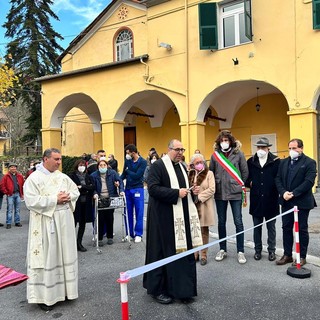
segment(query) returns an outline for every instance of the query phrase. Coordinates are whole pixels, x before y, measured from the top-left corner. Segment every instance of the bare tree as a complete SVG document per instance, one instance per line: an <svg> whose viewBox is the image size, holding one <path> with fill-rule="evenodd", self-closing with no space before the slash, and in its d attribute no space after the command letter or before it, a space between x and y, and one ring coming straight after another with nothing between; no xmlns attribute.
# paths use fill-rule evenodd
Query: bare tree
<svg viewBox="0 0 320 320"><path fill-rule="evenodd" d="M18 99L11 105L5 108L1 108L1 110L7 118L7 121L3 123L4 127L9 134L9 147L5 152L10 155L14 158L25 153L26 152L25 145L23 138L26 134L27 130L27 124L26 120L29 116L29 109L23 103L22 99Z"/></svg>

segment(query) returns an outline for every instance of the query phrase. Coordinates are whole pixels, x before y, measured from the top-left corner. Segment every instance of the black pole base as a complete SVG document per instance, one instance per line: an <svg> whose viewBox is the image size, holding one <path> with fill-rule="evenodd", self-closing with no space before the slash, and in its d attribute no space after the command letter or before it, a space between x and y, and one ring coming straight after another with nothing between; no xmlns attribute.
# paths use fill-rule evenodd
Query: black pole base
<svg viewBox="0 0 320 320"><path fill-rule="evenodd" d="M303 279L304 278L310 278L311 276L311 270L307 269L303 267L302 267L299 269L298 270L296 266L289 266L287 270L287 274L292 277L297 278Z"/></svg>

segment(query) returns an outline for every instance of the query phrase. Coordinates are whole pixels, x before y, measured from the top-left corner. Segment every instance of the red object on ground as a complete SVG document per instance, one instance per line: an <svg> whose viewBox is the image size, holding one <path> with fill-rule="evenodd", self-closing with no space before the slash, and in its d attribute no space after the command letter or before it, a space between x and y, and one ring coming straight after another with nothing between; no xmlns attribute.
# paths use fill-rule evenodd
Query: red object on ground
<svg viewBox="0 0 320 320"><path fill-rule="evenodd" d="M19 284L28 279L28 276L24 274L22 274L10 268L0 265L0 289L2 289L8 286L15 285Z"/></svg>

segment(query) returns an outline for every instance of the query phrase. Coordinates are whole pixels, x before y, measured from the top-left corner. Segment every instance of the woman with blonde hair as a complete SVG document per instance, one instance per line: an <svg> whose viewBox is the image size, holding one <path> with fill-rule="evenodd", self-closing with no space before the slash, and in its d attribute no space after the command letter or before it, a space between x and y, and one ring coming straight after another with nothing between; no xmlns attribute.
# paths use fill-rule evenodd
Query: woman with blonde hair
<svg viewBox="0 0 320 320"><path fill-rule="evenodd" d="M213 196L215 192L215 181L214 177L213 172L208 169L206 162L202 154L194 154L191 158L189 166L189 186L200 186L200 191L198 195L194 199L197 208L200 221L201 231L203 242L203 244L207 244L209 241L209 226L214 225L214 201ZM200 259L200 264L204 266L207 264L207 253L208 249L207 248L200 251L201 256ZM199 252L196 252L195 255L196 260L199 260Z"/></svg>

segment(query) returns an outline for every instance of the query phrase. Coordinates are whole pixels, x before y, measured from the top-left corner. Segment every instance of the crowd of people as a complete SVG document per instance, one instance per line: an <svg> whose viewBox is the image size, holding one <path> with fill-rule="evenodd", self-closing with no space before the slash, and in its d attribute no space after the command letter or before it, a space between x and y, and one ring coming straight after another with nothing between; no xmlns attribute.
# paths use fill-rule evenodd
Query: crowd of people
<svg viewBox="0 0 320 320"><path fill-rule="evenodd" d="M78 298L78 277L77 252L86 252L83 242L86 224L94 221L94 204L99 203L99 214L98 245L103 247L105 234L107 245L113 245L114 209L108 208L111 197L125 197L128 220L126 239L139 243L143 241L145 196L148 202L146 233L146 264L198 247L209 242L209 227L214 225L217 218L220 249L215 256L215 261L223 261L228 255L226 237L227 208L230 203L236 234L237 261L241 264L246 263L244 248L244 227L242 217L242 207L247 205L247 190L250 189L250 213L255 227L253 233L255 247L254 260L262 259L262 222L266 220L269 262L276 260L276 230L274 217L280 214L280 203L282 213L299 206L301 265L305 265L309 240L308 229L308 214L316 204L312 192L316 176L316 162L303 153L303 143L301 139L291 139L288 145L289 157L282 160L270 152L271 144L266 137L259 138L255 145L257 149L254 155L247 160L241 150L241 143L227 130L222 130L215 140L209 166L199 149L195 150L188 162L183 156L185 149L181 141L174 139L169 142L167 152L159 155L155 148L151 148L146 159L141 156L136 146L131 144L124 147L125 158L122 172L118 172L118 163L112 154L107 155L102 149L89 156L85 154L75 162L72 172L68 175L58 171L62 160L60 150L53 148L45 150L41 161L33 161L25 177L17 171L17 163L9 162L8 171L1 179L0 210L4 194L7 199L6 229L10 229L13 221L16 227L21 227L20 214L20 201L24 200L30 212L27 263L28 276L27 293L28 303L38 303L40 308L47 311L52 309L56 302ZM151 296L159 303L168 304L178 299L189 304L197 294L196 261L203 267L208 263L208 249L206 248L144 274L143 285ZM296 264L292 257L294 217L292 212L282 216L284 254L275 264L282 265L289 263Z"/></svg>

